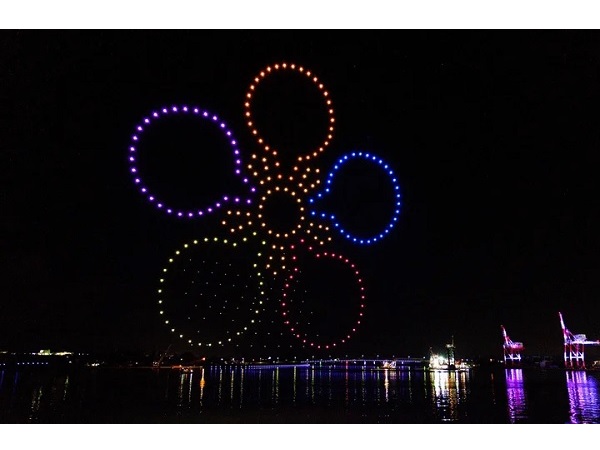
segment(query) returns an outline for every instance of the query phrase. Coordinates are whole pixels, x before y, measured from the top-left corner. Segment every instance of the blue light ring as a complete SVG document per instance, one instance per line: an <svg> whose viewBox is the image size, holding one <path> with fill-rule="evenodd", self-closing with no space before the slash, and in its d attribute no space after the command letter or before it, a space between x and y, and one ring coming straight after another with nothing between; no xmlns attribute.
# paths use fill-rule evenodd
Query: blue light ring
<svg viewBox="0 0 600 450"><path fill-rule="evenodd" d="M334 165L327 178L325 184L325 189L308 199L309 211L309 216L315 218L320 218L330 221L343 237L355 243L362 244L373 244L383 239L391 230L398 219L400 213L401 201L400 189L394 172L384 160L369 152L361 152L354 152L343 155ZM328 195L336 173L340 170L345 163L354 159L364 159L368 161L377 163L389 176L393 186L396 204L393 216L382 232L366 238L361 238L353 235L346 230L337 222L334 214L320 212L313 206L317 200Z"/></svg>

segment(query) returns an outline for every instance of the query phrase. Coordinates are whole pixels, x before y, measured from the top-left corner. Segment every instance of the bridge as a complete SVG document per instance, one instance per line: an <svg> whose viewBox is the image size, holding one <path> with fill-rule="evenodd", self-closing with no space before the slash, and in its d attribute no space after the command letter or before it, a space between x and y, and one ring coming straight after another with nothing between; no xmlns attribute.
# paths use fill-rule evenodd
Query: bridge
<svg viewBox="0 0 600 450"><path fill-rule="evenodd" d="M386 359L382 358L370 359L318 359L302 361L313 366L325 366L346 367L346 366L375 368L386 367L392 368L409 367L424 367L429 363L429 359L424 357L418 358L404 357L406 358L396 358Z"/></svg>

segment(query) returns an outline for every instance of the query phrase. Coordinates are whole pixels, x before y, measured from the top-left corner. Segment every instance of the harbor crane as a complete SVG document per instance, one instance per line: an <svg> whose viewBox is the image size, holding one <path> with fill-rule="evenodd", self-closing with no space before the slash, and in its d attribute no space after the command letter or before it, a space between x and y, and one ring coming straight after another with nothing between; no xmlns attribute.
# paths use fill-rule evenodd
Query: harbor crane
<svg viewBox="0 0 600 450"><path fill-rule="evenodd" d="M570 332L568 328L566 328L561 312L559 312L559 316L563 333L564 343L564 357L565 367L570 368L576 367L579 368L585 368L584 349L586 345L600 345L600 340L592 341L593 340L588 340L586 334L574 334Z"/></svg>
<svg viewBox="0 0 600 450"><path fill-rule="evenodd" d="M172 346L172 344L170 344L162 355L160 355L159 359L153 362L153 367L156 368L160 368L163 361L167 355Z"/></svg>
<svg viewBox="0 0 600 450"><path fill-rule="evenodd" d="M504 340L503 349L504 363L506 364L515 365L521 363L522 358L521 354L524 348L523 342L513 342L508 335L504 326L501 325Z"/></svg>

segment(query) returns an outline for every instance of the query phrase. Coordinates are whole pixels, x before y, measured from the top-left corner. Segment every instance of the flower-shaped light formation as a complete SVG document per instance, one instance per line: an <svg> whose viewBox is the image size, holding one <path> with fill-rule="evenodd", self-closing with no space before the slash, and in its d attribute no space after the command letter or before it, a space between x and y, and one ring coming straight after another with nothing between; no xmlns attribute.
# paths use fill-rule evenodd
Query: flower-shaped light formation
<svg viewBox="0 0 600 450"><path fill-rule="evenodd" d="M167 116L180 115L186 115L191 116L214 123L217 128L223 132L233 151L235 170L236 175L240 176L244 184L249 184L249 178L242 176L242 167L241 156L237 141L227 126L218 116L196 106L190 107L183 105L160 108L152 112L142 119L141 123L135 126L135 131L131 138L128 158L130 166L130 171L139 190L147 199L151 203L164 212L180 218L197 218L217 210L228 203L239 204L251 204L251 198L241 198L237 196L224 195L213 204L202 208L175 209L160 198L159 194L154 193L144 182L137 166L139 145L143 139L143 135L150 125ZM250 186L250 192L255 192L255 188Z"/></svg>
<svg viewBox="0 0 600 450"><path fill-rule="evenodd" d="M240 274L232 264L223 264L225 250L231 253L230 261L246 264L245 254L239 253L238 243L216 237L197 240L185 244L170 257L166 266L162 269L157 291L159 313L172 333L193 346L208 347L223 346L240 337L247 335L260 320L260 315L264 310L268 301L263 273L254 269ZM222 315L226 315L225 322L215 338L204 337L203 329L207 327ZM206 259L206 253L210 253L218 251L222 262ZM172 278L184 275L187 270L187 279L182 282ZM183 309L187 320L175 317L181 315ZM222 283L217 281L220 274L226 278ZM194 323L189 323L196 314L200 317L194 317ZM174 273L174 266L178 269L179 273ZM254 281L240 278L254 278ZM214 273L220 270L225 274ZM247 243L245 238L241 244ZM196 262L197 255L201 258Z"/></svg>
<svg viewBox="0 0 600 450"><path fill-rule="evenodd" d="M347 231L343 227L336 219L335 214L328 214L323 212L319 213L314 205L310 211L311 216L315 217L319 217L331 220L335 228L339 231L341 235L355 243L364 244L370 244L382 239L391 231L398 219L400 212L401 203L400 189L396 178L393 171L388 164L378 157L368 152L352 152L341 157L334 166L327 179L325 190L319 193L314 197L308 200L309 204L313 205L320 199L330 193L335 174L342 169L345 163L354 159L361 159L375 163L386 172L390 179L394 190L395 204L394 211L391 220L384 228L382 232L366 237L358 237Z"/></svg>
<svg viewBox="0 0 600 450"><path fill-rule="evenodd" d="M310 70L298 64L282 62L268 66L259 72L250 86L245 98L244 111L246 122L261 151L250 153L249 159L243 162L237 142L228 128L216 115L196 107L176 106L155 111L146 117L136 128L129 151L130 170L139 189L158 208L173 216L194 218L221 209L223 216L221 222L227 233L233 234L236 242L222 238L204 239L203 243L239 248L238 243L258 242L262 250L256 254L257 260L253 266L259 294L251 299L252 304L243 306L250 316L247 324L241 325L237 318L229 330L222 330L224 335L208 339L198 339L197 333L182 332L179 325L175 326L167 317L169 310L164 285L171 263L188 249L189 245L177 251L167 267L163 269L159 301L160 313L170 330L192 345L210 347L226 345L236 337L248 332L248 326L256 322L255 315L263 309L266 302L265 293L268 289L263 271L282 280L284 288L278 296L284 322L294 337L300 340L303 346L318 349L330 349L347 342L356 331L361 322L365 305L365 290L364 283L357 268L350 260L326 248L332 240L327 222L331 223L347 239L356 244L376 243L387 235L397 221L400 208L400 192L394 173L382 159L368 152L354 152L341 157L330 172L324 190L316 194L311 194L321 183L319 168L314 166L314 161L332 142L335 120L331 98L320 79ZM176 210L164 204L143 182L136 166L137 146L146 127L163 115L187 114L211 121L225 133L233 150L236 173L258 198L258 203L246 198L224 196L213 205L204 209ZM282 167L279 152L256 126L252 112L253 101L265 79L275 72L299 75L315 85L317 93L322 96L327 114L324 139L316 148L306 149L289 168ZM323 342L308 335L301 323L290 318L299 301L294 287L302 273L298 252L307 252L311 257L344 263L356 278L357 319L341 338ZM390 222L381 233L367 237L354 236L330 213L316 210L318 200L329 194L335 174L351 159L377 163L392 180L395 198L394 214ZM242 167L254 180L255 188L242 174ZM285 224L275 223L285 215ZM226 202L231 206L224 208Z"/></svg>
<svg viewBox="0 0 600 450"><path fill-rule="evenodd" d="M285 251L290 242L296 242L300 239L305 239L322 246L332 240L328 225L311 221L306 210L306 196L321 183L319 168L314 166L311 162L329 146L333 135L335 119L332 103L329 93L319 79L312 71L294 63L283 62L267 66L257 74L246 95L245 104L245 117L252 134L263 151L262 154L252 151L249 163L246 167L251 176L255 178L259 200L258 209L244 205L229 209L221 223L230 233L245 234L249 230L255 231L271 242L270 252L265 252L266 263L264 268L272 270L273 276L287 270ZM298 156L292 168L281 167L279 152L268 143L262 132L258 130L253 120L252 101L260 92L261 83L272 73L283 72L292 75L296 74L314 84L316 93L323 97L328 119L325 125L325 138L316 148ZM288 197L288 202L293 206L290 214L293 219L289 226L279 229L273 225L273 217L269 217L269 210L275 196Z"/></svg>

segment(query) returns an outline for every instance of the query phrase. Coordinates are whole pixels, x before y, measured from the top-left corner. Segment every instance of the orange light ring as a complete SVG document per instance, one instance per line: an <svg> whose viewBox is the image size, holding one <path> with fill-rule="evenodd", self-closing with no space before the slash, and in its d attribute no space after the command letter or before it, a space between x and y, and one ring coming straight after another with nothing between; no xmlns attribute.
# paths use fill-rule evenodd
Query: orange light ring
<svg viewBox="0 0 600 450"><path fill-rule="evenodd" d="M268 236L280 239L292 237L303 230L303 223L306 219L304 214L305 208L302 196L297 195L296 188L276 185L266 190L257 202L258 206L258 212L256 215L257 220L260 227ZM299 205L300 217L299 222L293 225L290 231L286 232L277 232L272 230L265 221L262 211L269 197L276 193L288 193L295 201Z"/></svg>
<svg viewBox="0 0 600 450"><path fill-rule="evenodd" d="M250 85L245 97L244 107L245 111L244 115L252 134L265 152L270 155L273 161L274 168L279 169L280 163L277 157L278 151L270 146L259 132L253 121L253 116L251 108L253 98L259 85L268 75L277 71L294 71L304 75L316 85L323 96L325 100L325 104L329 118L328 123L327 137L314 151L296 157L298 162L309 161L315 158L325 150L333 137L335 119L333 106L328 92L318 78L310 71L301 66L291 63L291 64L283 62L268 66L258 74ZM251 159L259 159L258 155L252 153ZM257 177L257 172L252 170L253 168L249 167L250 171ZM267 165L266 171L270 170L270 166Z"/></svg>

